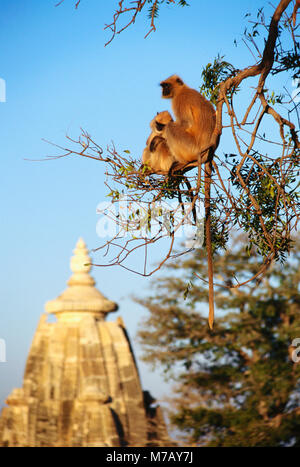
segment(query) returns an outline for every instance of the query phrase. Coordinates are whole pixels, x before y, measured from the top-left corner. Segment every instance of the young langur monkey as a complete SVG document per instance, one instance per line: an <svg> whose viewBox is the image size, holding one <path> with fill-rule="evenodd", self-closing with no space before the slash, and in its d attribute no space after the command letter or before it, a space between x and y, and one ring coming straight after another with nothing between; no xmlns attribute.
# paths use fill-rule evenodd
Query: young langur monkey
<svg viewBox="0 0 300 467"><path fill-rule="evenodd" d="M186 164L193 161L198 161L198 169L200 172L200 164L205 162L205 219L206 243L208 266L209 298L209 325L212 330L214 318L214 299L213 276L213 261L212 254L210 200L211 170L211 163L208 159L211 151L206 150L211 143L216 124L216 113L212 104L203 96L197 91L189 87L177 75L173 75L160 83L162 90L162 97L168 99L172 99L172 108L176 118L175 122L169 122L163 129L163 135L170 150L177 162L174 168L178 165Z"/></svg>
<svg viewBox="0 0 300 467"><path fill-rule="evenodd" d="M155 173L168 173L175 160L170 151L167 144L165 139L162 135L163 130L165 126L169 123L174 121L173 120L171 115L168 111L164 111L159 113L154 117L150 123L150 127L152 131L146 142L146 147L143 152L142 159L143 164L147 164L151 170Z"/></svg>
<svg viewBox="0 0 300 467"><path fill-rule="evenodd" d="M177 75L173 75L160 83L162 90L162 97L168 99L172 99L172 108L176 118L175 122L171 122L167 124L163 131L163 136L165 137L171 152L179 163L187 163L198 160L199 154L210 144L212 135L214 131L216 123L216 113L212 104L196 90L189 87ZM207 154L202 154L202 162L206 162Z"/></svg>

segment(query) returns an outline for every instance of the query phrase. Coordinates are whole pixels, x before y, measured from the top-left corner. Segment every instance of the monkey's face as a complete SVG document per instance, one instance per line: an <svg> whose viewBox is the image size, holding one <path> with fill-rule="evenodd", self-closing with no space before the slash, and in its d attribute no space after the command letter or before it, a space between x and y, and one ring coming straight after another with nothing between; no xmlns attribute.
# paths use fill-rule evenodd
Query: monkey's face
<svg viewBox="0 0 300 467"><path fill-rule="evenodd" d="M162 88L162 97L165 98L173 98L178 88L184 85L183 81L177 75L173 75L166 80L161 82L160 85Z"/></svg>
<svg viewBox="0 0 300 467"><path fill-rule="evenodd" d="M162 132L165 126L165 125L161 123L156 121L155 123L157 132Z"/></svg>
<svg viewBox="0 0 300 467"><path fill-rule="evenodd" d="M172 89L172 85L170 83L166 82L159 83L162 88L162 97L165 98L172 98L173 96Z"/></svg>
<svg viewBox="0 0 300 467"><path fill-rule="evenodd" d="M163 111L159 113L158 113L150 123L150 126L153 132L158 133L162 133L162 132L164 128L168 123L173 121L173 119L171 115L168 111Z"/></svg>

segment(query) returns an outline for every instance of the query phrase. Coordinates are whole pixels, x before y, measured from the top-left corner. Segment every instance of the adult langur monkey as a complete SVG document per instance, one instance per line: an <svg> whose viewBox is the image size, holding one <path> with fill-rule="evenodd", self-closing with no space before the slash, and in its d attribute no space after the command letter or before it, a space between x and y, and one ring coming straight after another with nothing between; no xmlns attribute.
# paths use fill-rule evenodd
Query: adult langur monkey
<svg viewBox="0 0 300 467"><path fill-rule="evenodd" d="M172 108L176 118L175 122L168 123L164 129L163 136L165 137L171 152L179 163L187 163L197 161L200 153L209 146L216 123L216 114L213 105L203 96L197 91L189 87L176 75L173 75L160 83L162 90L162 97L168 99L172 99ZM202 162L204 162L208 155L202 154Z"/></svg>
<svg viewBox="0 0 300 467"><path fill-rule="evenodd" d="M206 243L208 263L209 295L209 325L212 330L214 318L213 266L211 236L210 194L211 174L211 162L209 159L211 151L207 150L209 148L216 124L216 113L212 104L203 96L197 91L185 85L181 78L177 75L173 75L161 82L162 92L162 97L168 99L172 99L172 108L176 118L175 122L169 122L163 130L163 134L169 147L171 152L178 163L188 163L194 161L198 161L198 169L200 172L200 164L205 162L205 215Z"/></svg>
<svg viewBox="0 0 300 467"><path fill-rule="evenodd" d="M152 131L146 142L146 146L143 152L142 159L143 164L145 164L155 173L163 173L167 174L175 161L173 156L170 151L165 139L162 135L162 131L168 123L173 122L173 119L171 115L168 111L164 111L159 113L152 119L150 123L150 127Z"/></svg>

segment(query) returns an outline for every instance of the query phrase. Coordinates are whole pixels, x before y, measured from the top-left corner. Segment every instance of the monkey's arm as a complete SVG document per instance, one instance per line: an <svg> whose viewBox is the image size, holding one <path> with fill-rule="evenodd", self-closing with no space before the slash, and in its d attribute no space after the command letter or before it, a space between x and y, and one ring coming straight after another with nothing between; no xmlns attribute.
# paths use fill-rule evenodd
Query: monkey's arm
<svg viewBox="0 0 300 467"><path fill-rule="evenodd" d="M149 147L150 151L151 152L155 152L160 143L162 143L164 140L165 139L160 136L155 136L150 143Z"/></svg>
<svg viewBox="0 0 300 467"><path fill-rule="evenodd" d="M151 143L151 139L152 140L154 136L153 131L149 136L146 142L146 146L149 147Z"/></svg>

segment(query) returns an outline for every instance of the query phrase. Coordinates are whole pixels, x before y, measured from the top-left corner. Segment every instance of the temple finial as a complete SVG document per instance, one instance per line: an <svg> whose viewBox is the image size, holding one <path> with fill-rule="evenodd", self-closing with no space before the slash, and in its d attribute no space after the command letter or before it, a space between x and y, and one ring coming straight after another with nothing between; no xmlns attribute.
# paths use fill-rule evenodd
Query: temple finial
<svg viewBox="0 0 300 467"><path fill-rule="evenodd" d="M81 237L80 237L73 252L75 256L71 257L70 266L72 272L75 273L88 273L91 269L91 262L92 262L90 257L88 254L88 250L84 241Z"/></svg>
<svg viewBox="0 0 300 467"><path fill-rule="evenodd" d="M48 313L56 313L60 320L76 321L89 313L103 319L110 312L116 311L118 307L116 303L109 300L98 291L95 287L95 282L93 278L89 273L92 266L92 261L90 257L84 240L80 237L77 242L71 258L70 265L73 274L67 283L68 287L58 298L47 302L45 308Z"/></svg>

